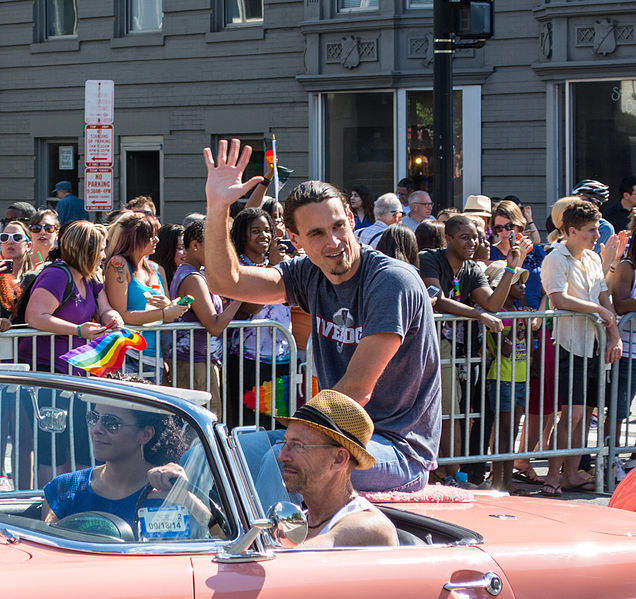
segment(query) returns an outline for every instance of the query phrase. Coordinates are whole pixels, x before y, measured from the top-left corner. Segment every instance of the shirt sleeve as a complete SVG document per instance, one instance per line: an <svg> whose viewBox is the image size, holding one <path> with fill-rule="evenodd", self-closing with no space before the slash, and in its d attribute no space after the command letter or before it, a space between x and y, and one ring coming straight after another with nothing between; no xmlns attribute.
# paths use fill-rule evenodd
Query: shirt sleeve
<svg viewBox="0 0 636 599"><path fill-rule="evenodd" d="M46 267L37 277L32 288L32 292L38 288L43 288L54 296L60 305L61 305L68 280L66 272L61 268L57 268L52 266L50 267Z"/></svg>
<svg viewBox="0 0 636 599"><path fill-rule="evenodd" d="M437 258L436 253L432 251L421 251L419 254L419 261L420 273L422 278L436 278L441 281L441 273L440 262Z"/></svg>
<svg viewBox="0 0 636 599"><path fill-rule="evenodd" d="M566 291L568 286L567 282L568 276L568 270L567 259L557 253L558 249L554 249L551 253L547 255L542 264L541 273L541 279L544 290L548 294Z"/></svg>
<svg viewBox="0 0 636 599"><path fill-rule="evenodd" d="M365 290L365 303L362 338L375 334L388 333L397 333L402 340L410 328L416 314L425 309L423 301L429 301L422 281L414 270L406 266L392 264L380 268L370 281L368 281Z"/></svg>
<svg viewBox="0 0 636 599"><path fill-rule="evenodd" d="M274 267L281 273L285 287L286 297L287 303L291 306L298 306L303 310L308 313L310 312L307 299L306 290L308 286L306 280L303 284L303 276L309 273L311 264L306 256L304 257L297 257L291 260L285 260Z"/></svg>

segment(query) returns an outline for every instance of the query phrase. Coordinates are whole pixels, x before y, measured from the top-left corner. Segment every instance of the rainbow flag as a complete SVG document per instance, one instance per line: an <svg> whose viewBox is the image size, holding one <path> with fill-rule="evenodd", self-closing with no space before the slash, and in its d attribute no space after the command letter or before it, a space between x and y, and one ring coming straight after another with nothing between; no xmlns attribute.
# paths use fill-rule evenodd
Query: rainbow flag
<svg viewBox="0 0 636 599"><path fill-rule="evenodd" d="M105 334L80 347L74 349L59 357L76 367L88 371L91 375L100 377L120 369L123 363L125 354L128 349L142 350L146 348L146 341L140 333L125 328L120 330Z"/></svg>

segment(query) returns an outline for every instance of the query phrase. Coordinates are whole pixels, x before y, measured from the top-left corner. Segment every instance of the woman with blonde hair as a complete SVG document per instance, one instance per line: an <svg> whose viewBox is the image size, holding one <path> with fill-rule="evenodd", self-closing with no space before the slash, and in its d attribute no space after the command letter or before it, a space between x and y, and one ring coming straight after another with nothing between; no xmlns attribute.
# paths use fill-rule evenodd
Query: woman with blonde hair
<svg viewBox="0 0 636 599"><path fill-rule="evenodd" d="M58 357L69 350L69 336L72 336L71 347L79 347L104 332L106 325L115 320L115 326L123 326L123 319L111 306L101 283L98 279L98 271L104 252L106 240L102 232L94 224L87 221L76 221L68 226L59 241L61 260L43 269L32 286L26 310L26 321L32 328L55 333L54 369L58 372L67 373L69 368L67 363ZM45 338L38 338L35 360L37 368L51 370L49 341ZM29 338L21 341L19 345L20 361L31 362L33 340ZM69 301L63 302L68 281L68 270L73 278L74 292ZM73 374L86 375L85 371L73 369ZM95 315L100 322L92 321Z"/></svg>
<svg viewBox="0 0 636 599"><path fill-rule="evenodd" d="M105 282L107 295L112 304L120 313L127 324L140 325L174 321L189 308L177 304L178 298L172 301L166 295L165 273L162 267L148 259L154 253L158 239L157 235L159 224L156 218L139 213L128 213L121 216L114 225L117 239L111 238L108 249ZM163 363L161 351L155 332L144 333L147 345L143 353L130 351L126 358L126 372L138 373L157 382L161 382Z"/></svg>

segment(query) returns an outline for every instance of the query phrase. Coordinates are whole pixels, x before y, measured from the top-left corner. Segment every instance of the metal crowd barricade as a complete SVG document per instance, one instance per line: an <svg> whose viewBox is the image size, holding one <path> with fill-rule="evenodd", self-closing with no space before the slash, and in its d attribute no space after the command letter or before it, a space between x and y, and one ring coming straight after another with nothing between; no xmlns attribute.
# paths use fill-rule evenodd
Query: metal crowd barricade
<svg viewBox="0 0 636 599"><path fill-rule="evenodd" d="M616 480L615 473L615 460L618 454L636 454L636 436L630 422L631 405L633 400L632 388L636 385L636 358L636 311L625 315L618 321L618 328L623 344L623 355L620 361L613 364L612 369L610 399L607 420L608 469L607 478L607 485L610 492L614 489ZM619 417L618 410L621 400L619 396L622 391L625 396L624 402L627 413L627 418ZM620 388L619 383L622 376L624 389Z"/></svg>
<svg viewBox="0 0 636 599"><path fill-rule="evenodd" d="M443 336L451 342L451 357L441 360L441 365L457 369L461 372L462 402L459 412L454 402L449 402L450 410L443 414L443 420L450 421L446 446L450 451L438 459L439 464L472 464L486 461L578 456L587 454L594 457L596 469L596 489L603 490L604 459L609 453L602 434L605 418L605 382L608 367L599 359L597 377L598 415L598 433L595 440L589 435L585 417L587 401L583 404L583 421L578 437L573 434L572 406L579 398L573 401L573 377L581 374L574 371L572 353L568 360L568 397L559 397L559 359L562 352L560 341L569 327L570 338L575 334L575 320L584 320L584 345L593 345L594 331L598 340L598 354L604 357L606 341L604 327L596 316L562 311L528 312L518 311L495 314L498 318L509 321L515 331L524 330L521 338L516 334L512 336L511 359L511 380L517 380L517 370L522 367L525 371L521 377L524 392L523 413L526 431L533 416L539 417L533 424L539 431L537 448L529 446L527 433L522 444L516 445L517 431L511 426L507 445L515 449L505 452L499 449L502 441L499 431L503 412L500 408L502 399L501 359L504 340L501 333L491 334L491 350L487 347L485 327L478 321L450 315L435 315L439 339ZM547 381L556 399L568 407L566 422L558 418L558 409L550 409L546 402L546 342L554 345L554 379ZM531 378L531 358L539 360L535 382L535 407L538 414L530 414ZM557 443L557 436L553 434L548 444L544 431L548 423L554 429L565 427L565 443L560 447ZM488 397L485 379L493 360L495 364L495 397ZM539 318L541 335L537 346L532 332L531 321ZM583 364L583 390L587 398L588 380L588 365L586 360ZM450 396L455 397L457 381L452 375ZM548 334L547 320L552 320L552 334ZM489 418L489 402L494 403L494 410Z"/></svg>
<svg viewBox="0 0 636 599"><path fill-rule="evenodd" d="M522 444L517 441L516 431L511 430L507 443L514 451L503 451L499 428L503 413L501 409L501 360L504 341L501 333L493 334L489 350L483 325L478 321L450 315L435 315L438 336L450 341L450 357L441 360L441 365L460 371L461 379L451 376L450 394L454 397L460 384L463 400L459 407L450 401L450 409L442 416L449 430L448 455L440 455L439 464L472 464L496 460L527 459L589 455L594 456L596 467L596 487L601 491L606 456L611 464L616 452L636 451L633 443L619 443L619 436L611 431L616 422L616 376L612 377L610 400L605 397L606 366L600 360L598 376L598 435L587 437L587 426L583 427L580 436L573 436L571 414L566 422L559 423L558 411L546 407L546 389L550 388L558 398L559 339L567 326L573 332L575 319L585 319L585 335L591 344L593 331L597 333L599 354L605 353L605 329L596 317L563 311L498 313L498 317L509 320L516 331L520 322L524 337L513 336L511 351L513 376L520 367L525 369L523 416L527 427L532 417L539 431L537 448L530 445L527 434ZM227 421L229 409L242 399L245 389L243 353L246 329L256 329L255 381L260 381L260 337L265 329L270 329L275 341L285 338L289 346L290 361L287 409L291 415L301 399L312 395L313 351L310 337L307 345L305 362L298 365L298 354L294 338L284 326L272 321L233 321L223 333L223 364L228 364L231 336L237 334L239 398L229 397L227 368L222 368L220 391L222 406L221 420ZM176 346L177 332L181 331L190 336L189 361L189 387L194 389L194 332L205 329L199 324L172 323L134 328L156 336L157 346ZM33 344L37 338L46 337L50 344L49 355L54 360L53 335L21 327L0 334L0 360L18 362L18 339L23 338ZM261 413L261 404L277 405L277 386L273 384L268 397L264 397L260 385L255 385L255 422L272 429L276 424L269 407ZM532 369L538 371L538 414L530 414L530 387L531 361L533 357L540 362ZM486 381L486 373L494 361L495 377L494 411L490 413ZM545 343L551 343L554 337L555 377L550 381L546 369ZM545 425L567 427L563 445L558 447L556 435L548 442ZM572 382L575 375L570 358L568 377L568 396L559 398L562 404L572 406ZM536 347L530 324L531 318L539 318L542 344ZM160 376L159 363L149 369L140 360L138 367L140 374ZM610 410L610 437L607 445L603 435L606 404ZM211 391L209 351L206 366L207 375L204 390ZM636 329L636 321L626 317L621 322L622 328ZM176 374L176 352L172 352L168 367ZM584 389L588 386L587 365L582 372ZM272 364L272 378L275 382L279 366ZM75 455L71 450L70 468L76 467ZM552 337L548 332L546 323L552 320ZM52 446L53 462L61 463ZM243 424L242 410L238 410L238 424ZM19 421L12 428L19 435ZM207 347L211 336L205 331ZM169 384L176 386L176 375ZM35 370L35 357L30 366ZM3 416L0 404L0 421Z"/></svg>

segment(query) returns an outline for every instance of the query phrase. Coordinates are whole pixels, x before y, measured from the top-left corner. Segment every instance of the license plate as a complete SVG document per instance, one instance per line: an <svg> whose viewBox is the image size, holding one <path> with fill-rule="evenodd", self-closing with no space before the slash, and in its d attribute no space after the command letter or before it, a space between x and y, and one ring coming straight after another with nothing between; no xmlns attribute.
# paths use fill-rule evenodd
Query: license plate
<svg viewBox="0 0 636 599"><path fill-rule="evenodd" d="M171 506L151 507L145 507L140 509L138 514L142 537L146 539L167 538L188 538L191 536L190 517L185 507L176 505Z"/></svg>

